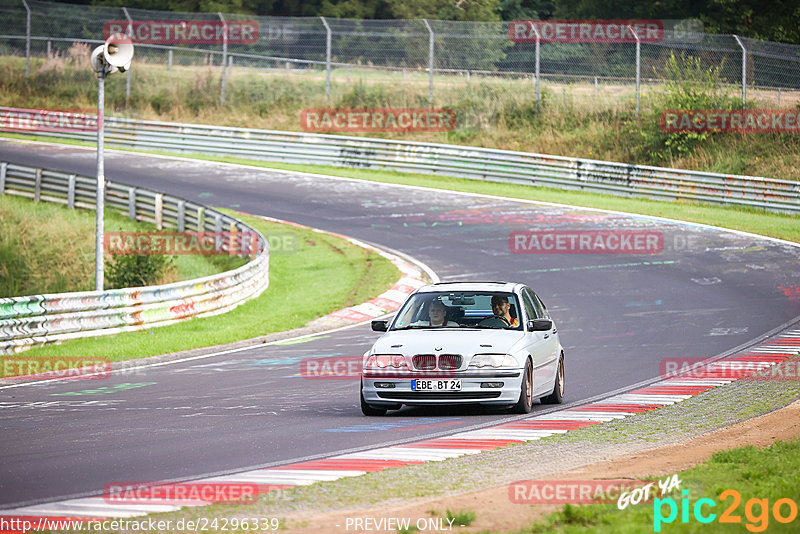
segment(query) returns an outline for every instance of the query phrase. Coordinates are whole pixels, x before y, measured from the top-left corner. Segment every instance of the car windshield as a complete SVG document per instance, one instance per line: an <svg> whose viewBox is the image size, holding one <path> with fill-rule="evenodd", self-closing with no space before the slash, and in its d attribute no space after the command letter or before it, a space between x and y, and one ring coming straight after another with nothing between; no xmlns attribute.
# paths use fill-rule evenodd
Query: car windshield
<svg viewBox="0 0 800 534"><path fill-rule="evenodd" d="M398 313L390 330L421 329L462 328L497 329L520 329L520 307L516 296L512 293L503 292L460 291L456 292L424 292L413 295L404 305Z"/></svg>

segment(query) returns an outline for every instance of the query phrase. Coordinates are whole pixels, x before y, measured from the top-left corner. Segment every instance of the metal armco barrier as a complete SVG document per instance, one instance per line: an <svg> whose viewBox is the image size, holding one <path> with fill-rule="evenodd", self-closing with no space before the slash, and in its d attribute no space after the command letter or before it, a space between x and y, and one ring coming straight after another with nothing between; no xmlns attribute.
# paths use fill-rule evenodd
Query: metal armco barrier
<svg viewBox="0 0 800 534"><path fill-rule="evenodd" d="M669 201L688 200L727 205L749 206L777 212L800 213L800 182L750 176L730 175L492 149L450 145L319 134L106 118L106 144L114 147L187 153L212 154L290 163L330 165L344 167L435 174L495 182L506 182ZM94 141L94 133L86 131L45 132L35 128L32 122L17 132ZM22 113L35 114L36 110L0 108L0 121L18 120Z"/></svg>
<svg viewBox="0 0 800 534"><path fill-rule="evenodd" d="M250 236L258 241L259 254L248 263L234 270L202 278L158 286L4 298L0 298L0 354L13 354L33 346L83 337L90 337L163 326L194 317L204 317L227 312L242 303L261 294L269 285L269 244L261 233L239 220L208 207L168 195L110 181L106 188L106 209L116 209L135 220L153 222L160 229L168 225L180 231L228 232ZM61 203L71 207L95 208L95 178L0 162L0 194L14 194L42 201ZM228 251L231 243L222 238L218 244L222 250Z"/></svg>

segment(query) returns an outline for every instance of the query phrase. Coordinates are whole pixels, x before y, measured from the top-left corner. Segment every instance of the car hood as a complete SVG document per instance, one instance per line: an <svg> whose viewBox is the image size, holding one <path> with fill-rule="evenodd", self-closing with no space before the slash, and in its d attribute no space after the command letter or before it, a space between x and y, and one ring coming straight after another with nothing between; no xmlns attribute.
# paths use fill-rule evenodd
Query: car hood
<svg viewBox="0 0 800 534"><path fill-rule="evenodd" d="M515 345L523 339L524 332L511 330L489 329L415 329L404 331L393 331L389 332L379 339L373 347L372 353L387 354L401 354L408 356L419 354L444 353L459 354L467 356L477 353L508 353L513 351Z"/></svg>

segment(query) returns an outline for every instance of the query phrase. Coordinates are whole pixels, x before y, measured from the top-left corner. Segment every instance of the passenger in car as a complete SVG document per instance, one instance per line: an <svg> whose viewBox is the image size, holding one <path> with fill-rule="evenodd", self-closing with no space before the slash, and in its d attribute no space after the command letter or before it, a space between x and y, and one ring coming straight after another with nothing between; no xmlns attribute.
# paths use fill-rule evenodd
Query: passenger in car
<svg viewBox="0 0 800 534"><path fill-rule="evenodd" d="M439 300L434 300L429 305L428 312L429 320L427 321L423 320L417 321L410 326L426 326L439 327L443 326L452 327L459 327L458 323L450 320L446 320L448 307Z"/></svg>
<svg viewBox="0 0 800 534"><path fill-rule="evenodd" d="M508 323L510 327L518 327L519 323L518 319L510 314L510 310L511 306L507 297L503 295L493 295L491 301L491 305L493 314L503 318Z"/></svg>

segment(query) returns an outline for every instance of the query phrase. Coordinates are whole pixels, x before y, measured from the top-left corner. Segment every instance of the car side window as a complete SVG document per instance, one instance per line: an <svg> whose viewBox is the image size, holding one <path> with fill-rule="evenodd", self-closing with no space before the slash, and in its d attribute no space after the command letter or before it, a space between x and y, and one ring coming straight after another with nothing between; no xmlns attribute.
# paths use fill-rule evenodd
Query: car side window
<svg viewBox="0 0 800 534"><path fill-rule="evenodd" d="M539 297L535 293L533 294L534 300L534 305L539 313L539 317L549 319L550 317L548 311L547 313L546 307Z"/></svg>
<svg viewBox="0 0 800 534"><path fill-rule="evenodd" d="M528 319L534 319L539 317L539 316L528 291L524 290L522 293L523 297L523 302Z"/></svg>

